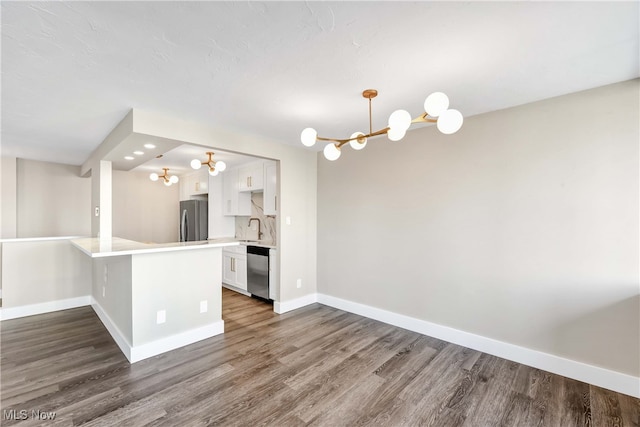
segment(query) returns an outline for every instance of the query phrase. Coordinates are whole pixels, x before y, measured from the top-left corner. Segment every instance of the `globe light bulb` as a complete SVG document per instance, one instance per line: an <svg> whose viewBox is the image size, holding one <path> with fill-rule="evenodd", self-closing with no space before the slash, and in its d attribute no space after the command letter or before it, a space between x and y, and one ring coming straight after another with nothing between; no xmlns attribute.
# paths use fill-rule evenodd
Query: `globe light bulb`
<svg viewBox="0 0 640 427"><path fill-rule="evenodd" d="M202 165L200 161L197 159L193 159L190 164L193 169L200 169Z"/></svg>
<svg viewBox="0 0 640 427"><path fill-rule="evenodd" d="M461 127L463 123L463 117L461 113L457 110L453 109L448 109L441 114L437 121L437 126L438 130L444 134L452 134L458 131Z"/></svg>
<svg viewBox="0 0 640 427"><path fill-rule="evenodd" d="M399 129L406 130L410 127L412 119L410 113L405 110L396 110L390 115L388 123L389 127L395 129Z"/></svg>
<svg viewBox="0 0 640 427"><path fill-rule="evenodd" d="M389 139L390 140L395 142L401 140L406 134L406 129L398 128L393 128L393 127L388 130L387 135Z"/></svg>
<svg viewBox="0 0 640 427"><path fill-rule="evenodd" d="M209 172L208 170L209 175L213 176L217 176L219 174L219 170L218 170L215 168L209 168Z"/></svg>
<svg viewBox="0 0 640 427"><path fill-rule="evenodd" d="M305 128L301 133L301 141L305 146L310 147L314 145L316 141L317 136L317 132L315 129L311 128Z"/></svg>
<svg viewBox="0 0 640 427"><path fill-rule="evenodd" d="M325 147L323 151L324 155L327 160L333 161L337 160L340 156L341 155L341 151L334 143L330 143L325 146Z"/></svg>
<svg viewBox="0 0 640 427"><path fill-rule="evenodd" d="M172 175L169 179L172 184L178 183L179 181L179 177L175 175Z"/></svg>
<svg viewBox="0 0 640 427"><path fill-rule="evenodd" d="M367 138L362 138L361 137L362 141L361 143L358 139L353 139L365 135L361 132L356 132L351 135L350 139L352 139L349 143L351 147L355 150L360 150L364 148L365 148L367 142Z"/></svg>
<svg viewBox="0 0 640 427"><path fill-rule="evenodd" d="M449 106L449 100L446 94L439 92L434 92L427 97L424 103L424 110L432 117L437 117L447 110Z"/></svg>
<svg viewBox="0 0 640 427"><path fill-rule="evenodd" d="M155 181L153 182L157 181L159 177L157 173L151 173L149 176L150 180Z"/></svg>
<svg viewBox="0 0 640 427"><path fill-rule="evenodd" d="M221 172L225 171L227 166L226 167L226 163L223 161L217 161L215 164L215 169Z"/></svg>
<svg viewBox="0 0 640 427"><path fill-rule="evenodd" d="M170 186L172 185L171 181L169 181L165 180L164 183L165 186Z"/></svg>

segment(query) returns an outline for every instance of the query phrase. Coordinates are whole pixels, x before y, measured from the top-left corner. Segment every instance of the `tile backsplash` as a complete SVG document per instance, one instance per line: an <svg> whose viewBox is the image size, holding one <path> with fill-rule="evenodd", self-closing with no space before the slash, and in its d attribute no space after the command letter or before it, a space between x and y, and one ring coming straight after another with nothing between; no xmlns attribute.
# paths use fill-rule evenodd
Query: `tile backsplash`
<svg viewBox="0 0 640 427"><path fill-rule="evenodd" d="M276 243L276 220L275 216L265 216L263 208L263 192L255 192L251 194L251 217L245 216L235 216L235 237L238 239L247 239L258 240L257 224L253 220L251 227L256 227L256 231L249 227L249 219L252 217L257 218L261 221L262 240L270 241L274 246Z"/></svg>

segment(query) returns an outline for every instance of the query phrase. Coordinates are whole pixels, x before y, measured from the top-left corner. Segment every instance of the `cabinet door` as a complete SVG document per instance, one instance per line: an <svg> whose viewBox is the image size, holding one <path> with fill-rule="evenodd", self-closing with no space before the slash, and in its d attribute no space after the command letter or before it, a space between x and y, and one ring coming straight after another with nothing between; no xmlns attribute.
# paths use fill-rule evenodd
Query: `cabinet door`
<svg viewBox="0 0 640 427"><path fill-rule="evenodd" d="M247 291L247 263L246 256L235 257L236 282L235 286L243 290Z"/></svg>
<svg viewBox="0 0 640 427"><path fill-rule="evenodd" d="M229 216L236 215L237 205L237 185L238 173L237 169L233 169L225 171L223 178L223 196L224 200L223 205L223 209L224 215Z"/></svg>
<svg viewBox="0 0 640 427"><path fill-rule="evenodd" d="M231 237L235 235L235 219L229 216L225 216L225 210L224 187L223 174L215 176L208 176L209 181L208 204L208 238Z"/></svg>
<svg viewBox="0 0 640 427"><path fill-rule="evenodd" d="M234 286L236 281L236 273L234 270L234 257L230 254L223 252L223 275L222 279L223 283Z"/></svg>
<svg viewBox="0 0 640 427"><path fill-rule="evenodd" d="M264 193L263 192L264 200L264 215L277 215L277 191L276 164L270 162L265 164Z"/></svg>
<svg viewBox="0 0 640 427"><path fill-rule="evenodd" d="M264 186L263 178L264 171L262 161L261 163L246 166L239 169L238 184L238 188L240 192L249 191L258 191L263 190Z"/></svg>

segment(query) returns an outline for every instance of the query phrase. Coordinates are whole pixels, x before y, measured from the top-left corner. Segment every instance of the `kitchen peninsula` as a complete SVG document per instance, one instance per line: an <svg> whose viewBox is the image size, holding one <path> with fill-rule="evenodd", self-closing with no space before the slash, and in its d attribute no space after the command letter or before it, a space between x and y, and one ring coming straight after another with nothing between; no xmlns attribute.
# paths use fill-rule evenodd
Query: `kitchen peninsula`
<svg viewBox="0 0 640 427"><path fill-rule="evenodd" d="M224 332L224 323L221 316L222 247L239 245L234 239L218 239L201 242L186 242L162 244L147 244L119 238L104 239L96 238L70 239L71 244L91 258L93 308L130 362L135 362Z"/></svg>

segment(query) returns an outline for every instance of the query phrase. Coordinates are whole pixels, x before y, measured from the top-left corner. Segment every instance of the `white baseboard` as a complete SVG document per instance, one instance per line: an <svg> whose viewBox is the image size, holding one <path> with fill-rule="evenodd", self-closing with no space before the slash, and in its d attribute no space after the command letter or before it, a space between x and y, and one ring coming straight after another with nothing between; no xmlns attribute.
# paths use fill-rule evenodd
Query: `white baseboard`
<svg viewBox="0 0 640 427"><path fill-rule="evenodd" d="M222 287L226 288L233 291L247 296L251 296L251 293L233 286L228 284L222 283Z"/></svg>
<svg viewBox="0 0 640 427"><path fill-rule="evenodd" d="M281 314L318 302L318 294L311 294L292 300L280 302L274 302L274 312Z"/></svg>
<svg viewBox="0 0 640 427"><path fill-rule="evenodd" d="M123 353L127 359L131 362L131 356L132 346L116 325L107 314L96 300L92 298L92 308L116 343Z"/></svg>
<svg viewBox="0 0 640 427"><path fill-rule="evenodd" d="M131 349L131 355L130 362L133 363L191 344L224 333L224 319L210 324L151 342L136 346Z"/></svg>
<svg viewBox="0 0 640 427"><path fill-rule="evenodd" d="M318 294L316 299L319 303L426 335L526 365L635 397L640 399L640 378L546 353L448 327L369 306L323 294Z"/></svg>
<svg viewBox="0 0 640 427"><path fill-rule="evenodd" d="M0 321L12 319L47 313L57 311L75 308L90 305L92 301L92 296L83 296L78 297L35 304L26 305L15 307L6 307L0 308Z"/></svg>
<svg viewBox="0 0 640 427"><path fill-rule="evenodd" d="M134 363L202 340L224 333L224 321L222 320L197 328L137 346L132 346L126 338L115 324L98 303L94 300L92 307L116 343L130 363Z"/></svg>

